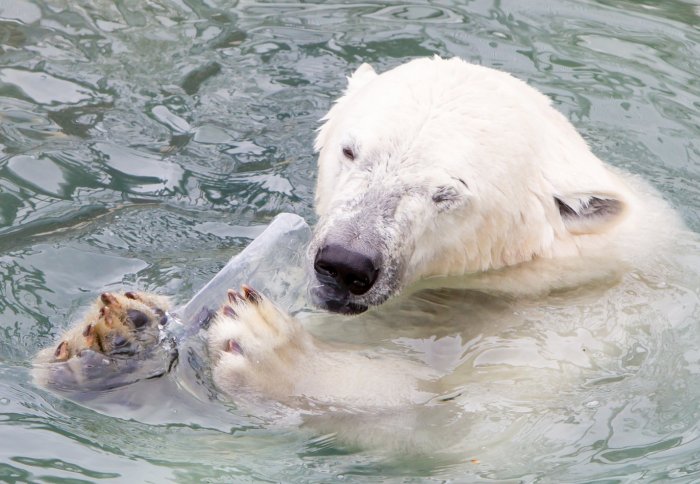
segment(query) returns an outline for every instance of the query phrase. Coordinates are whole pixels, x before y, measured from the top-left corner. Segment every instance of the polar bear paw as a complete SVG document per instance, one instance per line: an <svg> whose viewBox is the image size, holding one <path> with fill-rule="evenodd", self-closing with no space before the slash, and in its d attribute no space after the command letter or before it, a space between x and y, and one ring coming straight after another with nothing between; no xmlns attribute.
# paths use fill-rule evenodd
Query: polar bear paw
<svg viewBox="0 0 700 484"><path fill-rule="evenodd" d="M240 292L228 290L228 302L221 307L214 318L209 329L208 344L214 382L222 390L230 395L239 395L244 388L252 390L257 394L281 400L294 395L295 383L302 372L304 364L315 351L313 339L294 318L279 309L268 299L250 287L243 285Z"/></svg>
<svg viewBox="0 0 700 484"><path fill-rule="evenodd" d="M152 294L139 292L112 293L104 292L98 299L82 320L66 332L56 346L42 351L35 358L34 377L42 384L63 390L96 390L112 388L141 379L155 376L168 370L177 355L174 347L160 352L161 331L168 322L167 310L170 304L166 298ZM159 360L147 365L144 361L149 359Z"/></svg>

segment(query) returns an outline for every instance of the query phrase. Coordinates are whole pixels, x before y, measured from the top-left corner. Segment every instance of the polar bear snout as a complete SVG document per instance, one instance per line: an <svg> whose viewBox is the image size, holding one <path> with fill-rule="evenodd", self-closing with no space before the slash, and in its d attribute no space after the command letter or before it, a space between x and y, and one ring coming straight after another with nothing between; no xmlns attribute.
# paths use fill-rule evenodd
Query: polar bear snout
<svg viewBox="0 0 700 484"><path fill-rule="evenodd" d="M381 304L397 292L404 282L404 266L410 255L413 242L409 236L412 226L403 222L404 217L396 212L403 198L399 189L390 190L373 187L369 190L355 193L349 200L339 200L319 218L307 254L311 279L311 298L315 305L334 312L355 314Z"/></svg>
<svg viewBox="0 0 700 484"><path fill-rule="evenodd" d="M320 236L317 232L316 242L312 242L309 253L313 276L313 281L310 286L310 295L313 303L319 307L333 312L345 314L358 314L367 310L370 305L376 305L375 299L383 300L387 297L383 293L384 284L379 282L385 273L382 252L366 244L358 244L358 239L354 236L351 241L344 237L333 236L329 237Z"/></svg>
<svg viewBox="0 0 700 484"><path fill-rule="evenodd" d="M341 245L334 244L323 246L317 251L314 262L314 270L319 283L335 285L341 290L348 291L354 295L361 295L367 293L374 284L379 273L380 263L380 255L376 253L370 255L349 249Z"/></svg>

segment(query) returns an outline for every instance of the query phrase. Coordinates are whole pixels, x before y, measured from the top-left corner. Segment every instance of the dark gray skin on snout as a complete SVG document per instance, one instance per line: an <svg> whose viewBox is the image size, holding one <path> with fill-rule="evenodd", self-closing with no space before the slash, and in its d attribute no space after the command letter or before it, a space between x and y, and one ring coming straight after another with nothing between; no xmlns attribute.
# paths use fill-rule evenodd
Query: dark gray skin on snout
<svg viewBox="0 0 700 484"><path fill-rule="evenodd" d="M381 304L392 294L398 291L400 282L403 278L403 253L411 248L395 243L402 231L402 221L396 218L398 205L402 198L399 193L387 193L387 187L378 186L371 189L357 198L347 201L334 209L332 220L321 218L316 228L308 253L314 276L310 291L313 303L324 309L343 314L357 314L366 311L369 306ZM401 248L401 252L396 251L397 246Z"/></svg>

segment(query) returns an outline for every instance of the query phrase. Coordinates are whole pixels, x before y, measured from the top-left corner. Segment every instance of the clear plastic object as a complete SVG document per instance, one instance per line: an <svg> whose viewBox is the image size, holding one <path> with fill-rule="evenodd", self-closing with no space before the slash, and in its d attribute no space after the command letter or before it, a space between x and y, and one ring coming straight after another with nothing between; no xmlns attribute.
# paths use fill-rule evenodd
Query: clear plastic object
<svg viewBox="0 0 700 484"><path fill-rule="evenodd" d="M302 217L288 213L283 213L276 216L269 226L241 252L235 256L187 303L173 312L173 317L182 327L185 336L198 330L202 320L207 314L218 309L226 299L226 293L229 288L238 289L242 284L246 284L263 293L276 303L290 312L294 312L304 307L307 282L307 271L305 265L305 252L311 237L311 229Z"/></svg>

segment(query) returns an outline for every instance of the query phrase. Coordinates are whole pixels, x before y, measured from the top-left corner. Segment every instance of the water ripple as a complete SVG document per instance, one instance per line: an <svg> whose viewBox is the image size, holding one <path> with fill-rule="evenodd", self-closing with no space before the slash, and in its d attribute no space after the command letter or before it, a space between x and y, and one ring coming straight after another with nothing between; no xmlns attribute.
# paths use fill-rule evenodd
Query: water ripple
<svg viewBox="0 0 700 484"><path fill-rule="evenodd" d="M0 440L14 443L0 450L0 479L143 479L186 481L270 478L293 481L435 479L498 481L692 480L698 477L700 371L697 280L663 288L650 274L631 283L631 293L616 295L615 304L551 305L544 317L534 308L524 308L515 326L506 300L481 301L484 314L501 314L499 325L485 326L474 312L465 330L454 327L474 305L474 295L455 293L423 294L392 309L392 318L326 321L314 328L331 338L361 344L381 342L451 370L467 368L472 378L455 382L450 397L460 405L456 416L437 404L415 420L450 437L456 424L468 429L460 448L434 455L396 458L344 446L334 436L307 437L299 432L268 428L219 404L179 408L182 414L203 416L204 422L182 418L172 425L149 425L148 416L124 405L108 407L107 416L47 394L28 384L27 361L34 350L51 342L101 290L125 287L164 291L183 301L281 210L311 218L315 171L312 141L319 119L345 87L345 77L364 61L382 70L422 55L459 56L484 65L504 68L542 90L577 127L600 157L651 180L680 211L694 229L700 229L700 10L689 1L637 2L628 0L546 1L488 0L397 3L194 1L0 0ZM698 270L697 245L680 243L672 263ZM161 411L184 403L178 393L162 395L155 406ZM429 320L435 337L418 341L406 335ZM675 321L676 327L649 325L651 318ZM228 415L206 419L217 408Z"/></svg>

